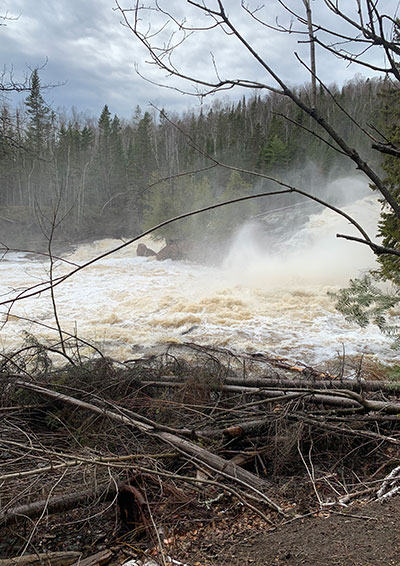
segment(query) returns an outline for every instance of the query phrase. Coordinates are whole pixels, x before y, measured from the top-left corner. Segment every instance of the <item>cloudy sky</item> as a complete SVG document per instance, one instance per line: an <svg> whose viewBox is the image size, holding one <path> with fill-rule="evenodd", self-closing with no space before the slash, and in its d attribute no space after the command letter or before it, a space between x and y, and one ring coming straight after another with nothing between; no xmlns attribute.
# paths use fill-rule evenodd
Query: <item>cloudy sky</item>
<svg viewBox="0 0 400 566"><path fill-rule="evenodd" d="M75 107L78 111L98 116L104 104L108 104L112 113L129 119L138 104L145 110L150 103L168 110L180 112L200 105L199 99L179 92L175 88L183 88L192 92L194 88L174 80L148 63L149 57L141 43L122 22L123 18L114 0L0 0L0 15L10 17L5 26L0 26L0 46L3 64L7 73L12 70L16 80L29 73L32 68L44 66L40 73L42 84L62 84L46 93L46 100L54 110ZM221 78L239 78L259 81L275 86L258 63L245 53L237 40L220 29L196 32L173 53L173 61L184 73L214 80L217 72ZM243 11L238 0L226 0L225 4L234 23L243 35L283 78L290 84L304 84L307 80L307 70L295 59L294 50L307 61L307 45L298 43L299 35L276 32L260 24ZM372 71L345 64L321 50L317 60L319 74L324 82L341 84L359 72L364 76L373 76ZM211 18L204 18L198 9L188 6L185 0L160 0L159 4L170 12L179 23L184 17L189 24L199 28L213 24ZM153 34L159 29L159 34L153 35L152 41L159 46L168 40L174 28L171 22L166 26L167 15L152 12L141 14L141 30ZM255 15L271 25L289 26L292 18L289 13L284 11L278 0L264 0L264 8ZM337 25L331 15L322 9L323 0L312 0L314 18L326 25ZM388 7L392 16L398 8L399 0L380 0L380 5ZM287 0L287 6L296 11L304 13L302 0ZM369 53L370 60L379 65L383 62L382 53ZM135 4L135 0L119 0L122 8L130 8ZM342 4L351 13L355 0L346 0ZM229 91L226 95L235 99L243 93ZM249 7L260 6L260 1L249 0ZM215 6L215 0L206 0L210 6ZM173 39L179 42L181 38L178 32ZM347 31L343 21L339 30ZM167 84L169 88L160 88L159 83ZM295 19L292 26L299 28ZM27 95L19 95L20 101ZM148 5L155 3L149 0Z"/></svg>

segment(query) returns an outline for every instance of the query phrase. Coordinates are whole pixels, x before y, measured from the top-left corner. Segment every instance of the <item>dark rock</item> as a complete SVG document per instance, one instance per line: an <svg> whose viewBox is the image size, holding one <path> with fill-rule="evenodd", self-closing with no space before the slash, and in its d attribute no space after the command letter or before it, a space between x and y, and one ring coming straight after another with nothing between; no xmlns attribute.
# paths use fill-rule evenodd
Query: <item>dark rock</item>
<svg viewBox="0 0 400 566"><path fill-rule="evenodd" d="M146 257L155 256L157 255L156 252L146 246L145 244L141 243L137 245L137 256Z"/></svg>
<svg viewBox="0 0 400 566"><path fill-rule="evenodd" d="M169 243L157 253L156 258L158 260L165 260L167 259L178 260L182 259L183 255L181 250L177 243L173 242L174 243Z"/></svg>

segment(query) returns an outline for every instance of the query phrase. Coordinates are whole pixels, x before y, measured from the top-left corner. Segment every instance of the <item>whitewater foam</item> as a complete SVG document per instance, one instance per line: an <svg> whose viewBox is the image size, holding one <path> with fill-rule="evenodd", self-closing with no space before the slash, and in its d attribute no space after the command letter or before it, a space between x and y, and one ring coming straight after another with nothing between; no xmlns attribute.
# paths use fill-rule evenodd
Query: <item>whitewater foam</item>
<svg viewBox="0 0 400 566"><path fill-rule="evenodd" d="M181 343L188 339L201 344L214 344L239 350L256 351L313 364L335 357L345 348L347 355L379 356L383 360L396 359L388 341L374 326L363 329L346 321L335 310L327 291L337 288L337 284L358 273L359 268L373 265L373 255L366 247L342 241L338 245L335 235L339 225L331 223L330 211L324 211L310 217L306 225L288 242L285 254L276 246L268 249L252 236L252 228L248 226L242 229L221 269L184 262L159 262L152 258L136 257L136 244L127 247L117 254L109 256L79 272L55 288L58 316L64 329L96 344L108 354L121 360L133 357L131 352L169 342ZM48 279L48 264L43 261L8 257L8 261L0 264L2 279L0 291L3 297L15 296L16 291ZM49 293L43 293L33 298L16 302L11 310L12 314L36 320L56 327ZM23 338L22 331L28 331L43 339L58 342L57 332L10 317L1 332L2 347L15 348ZM119 245L120 241L104 240L78 247L67 259L80 263ZM367 208L368 222L374 223L379 209L376 202L363 200L351 205L360 215ZM72 267L58 262L55 275L66 274ZM349 234L346 222L342 228ZM349 245L354 247L354 252L349 253Z"/></svg>

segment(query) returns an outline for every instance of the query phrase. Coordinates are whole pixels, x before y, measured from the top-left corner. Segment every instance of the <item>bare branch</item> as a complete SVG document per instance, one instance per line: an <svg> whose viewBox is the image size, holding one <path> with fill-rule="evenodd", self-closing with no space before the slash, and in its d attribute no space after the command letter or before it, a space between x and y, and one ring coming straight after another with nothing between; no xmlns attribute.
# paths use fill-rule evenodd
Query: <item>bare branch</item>
<svg viewBox="0 0 400 566"><path fill-rule="evenodd" d="M217 81L211 81L203 80L193 75L189 75L178 70L173 64L171 60L171 55L176 47L186 41L189 35L185 35L177 44L160 47L156 47L149 42L151 37L148 33L142 33L138 27L138 20L137 15L139 8L136 7L134 23L132 25L127 16L128 12L120 6L118 0L115 0L118 9L123 17L124 23L146 48L152 60L150 64L155 64L169 75L175 76L187 82L203 87L207 87L206 91L202 93L198 92L184 91L177 87L171 87L167 85L156 83L139 73L140 76L153 84L180 91L188 95L204 97L221 90L229 90L235 87L242 87L248 89L260 89L278 93L281 91L272 86L256 81L238 78L234 79L217 79ZM218 11L206 11L214 16L218 16ZM223 22L219 21L216 25L221 28ZM195 6L204 9L195 3L189 2Z"/></svg>

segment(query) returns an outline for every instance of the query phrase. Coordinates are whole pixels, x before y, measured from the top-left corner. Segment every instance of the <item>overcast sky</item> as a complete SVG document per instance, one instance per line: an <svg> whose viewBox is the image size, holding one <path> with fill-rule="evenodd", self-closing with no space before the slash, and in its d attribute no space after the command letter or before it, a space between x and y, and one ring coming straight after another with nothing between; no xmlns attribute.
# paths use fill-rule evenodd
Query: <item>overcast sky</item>
<svg viewBox="0 0 400 566"><path fill-rule="evenodd" d="M151 102L156 106L179 112L200 106L199 99L177 92L174 88L183 84L167 78L146 62L149 58L143 47L130 30L121 24L122 16L116 9L115 0L0 0L0 14L18 18L0 27L0 46L3 64L8 72L13 69L15 79L30 73L30 69L45 65L40 72L42 84L66 83L47 92L45 98L54 110L62 108L70 110L73 105L77 110L98 116L105 103L111 111L129 119L138 104L145 110ZM236 39L219 30L194 34L176 53L175 64L183 66L184 72L198 75L206 79L215 78L212 54L220 76L256 80L274 85L260 65L245 53ZM241 9L239 0L226 0L225 4L233 21L244 36L285 80L292 84L304 84L307 80L307 72L294 56L295 49L307 60L307 47L298 43L299 36L277 33L259 24ZM319 74L324 82L341 84L359 72L364 76L372 76L373 72L353 66L349 66L323 52L319 52L317 62ZM196 27L209 24L196 9L188 7L185 0L160 0L160 5L170 10L179 21L184 17ZM256 14L268 23L290 24L290 15L285 13L277 0L264 0L264 9ZM312 0L314 17L325 24L332 24L331 15L321 12L322 0ZM167 20L165 16L152 12L151 28L154 32ZM389 6L391 16L398 7L398 0L379 0L383 6ZM159 42L167 39L173 28L170 24L153 40ZM303 13L303 0L287 0L290 7ZM136 65L141 74L154 82L168 84L171 88L162 88L146 81L136 72ZM131 8L136 0L119 0L123 8ZM372 60L380 66L383 61L382 54L371 54ZM342 4L347 8L355 4L354 0L345 0ZM142 29L146 30L149 23L143 13ZM230 91L227 96L234 99L243 94ZM249 0L250 7L260 5L259 1ZM212 6L216 0L207 0ZM27 95L19 95L20 101Z"/></svg>

